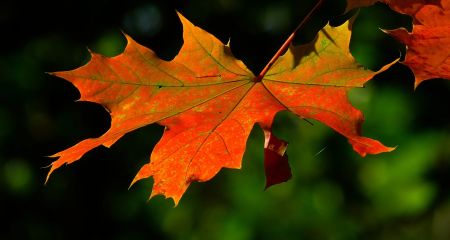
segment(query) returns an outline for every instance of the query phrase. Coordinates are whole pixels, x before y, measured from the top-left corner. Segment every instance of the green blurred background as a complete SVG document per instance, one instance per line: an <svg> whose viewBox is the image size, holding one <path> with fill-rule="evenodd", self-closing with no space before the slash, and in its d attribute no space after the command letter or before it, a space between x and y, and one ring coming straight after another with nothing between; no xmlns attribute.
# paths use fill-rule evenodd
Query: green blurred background
<svg viewBox="0 0 450 240"><path fill-rule="evenodd" d="M284 0L216 0L166 1L142 0L117 3L105 0L91 1L86 0L53 2L43 1L28 2L5 0L0 2L0 25L2 32L0 67L1 92L0 99L0 239L433 239L450 240L450 111L448 104L450 93L450 81L440 79L424 82L414 92L412 71L400 64L377 76L365 88L351 90L351 102L365 113L364 135L378 139L389 146L398 146L394 152L363 158L353 152L346 139L320 123L309 124L288 113L277 114L274 127L275 134L290 142L288 153L293 173L293 179L264 191L263 156L263 133L257 125L252 131L241 170L222 170L212 181L192 184L176 209L171 201L159 196L147 202L152 186L152 179L141 181L128 190L128 186L136 173L148 160L151 150L162 134L162 128L153 124L125 136L109 150L101 148L91 151L79 161L55 172L47 185L43 185L51 159L44 157L66 148L85 138L99 136L108 129L110 120L106 110L94 103L78 102L79 93L70 83L44 73L75 68L89 61L88 48L108 56L114 56L123 50L125 43L121 30L129 34L140 43L153 49L163 59L171 59L181 47L181 25L176 17L175 8L194 23L226 42L230 39L233 53L247 64L252 71L259 72L289 34L312 7L316 1ZM403 54L406 48L378 29L411 28L411 18L393 12L383 4L361 9L355 22L351 46L352 53L360 63L374 70ZM345 7L345 1L329 0L298 35L296 43L309 42L328 19L339 25L353 13L340 17Z"/></svg>

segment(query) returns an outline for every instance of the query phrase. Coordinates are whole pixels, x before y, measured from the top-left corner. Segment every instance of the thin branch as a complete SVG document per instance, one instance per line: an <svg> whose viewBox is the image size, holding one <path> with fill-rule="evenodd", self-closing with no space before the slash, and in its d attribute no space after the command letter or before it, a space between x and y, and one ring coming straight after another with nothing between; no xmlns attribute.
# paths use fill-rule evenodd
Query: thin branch
<svg viewBox="0 0 450 240"><path fill-rule="evenodd" d="M319 7L322 4L323 0L319 0L316 4L311 10L299 24L292 33L283 44L280 48L275 54L269 62L260 73L256 78L255 76L254 82L258 82L262 80L262 79L270 68L274 63L289 46L291 42L292 42L297 31L302 28L307 21L311 16Z"/></svg>

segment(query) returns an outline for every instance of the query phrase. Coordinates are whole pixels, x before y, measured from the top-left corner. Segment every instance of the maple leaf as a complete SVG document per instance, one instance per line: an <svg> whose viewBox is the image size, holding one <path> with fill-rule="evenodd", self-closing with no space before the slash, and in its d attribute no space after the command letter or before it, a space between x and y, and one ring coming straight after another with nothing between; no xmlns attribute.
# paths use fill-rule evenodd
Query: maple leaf
<svg viewBox="0 0 450 240"><path fill-rule="evenodd" d="M414 16L416 24L413 24L413 29L410 34L405 28L384 31L394 37L407 46L407 50L405 59L402 63L408 66L413 72L415 76L415 88L423 81L435 78L443 78L450 79L450 4L450 0L442 0L440 6L430 5L425 5L416 12Z"/></svg>
<svg viewBox="0 0 450 240"><path fill-rule="evenodd" d="M361 87L376 74L388 68L390 64L375 72L365 69L356 62L349 52L350 31L348 23L336 28L326 26L318 35L314 43L289 48L287 52L271 64L258 76L254 76L241 61L234 58L228 45L224 45L212 35L195 26L179 13L183 28L184 43L178 55L172 61L165 61L158 58L154 52L140 45L127 36L127 46L122 54L111 58L92 53L92 58L86 65L71 71L57 72L53 74L71 82L80 90L82 101L101 103L111 113L111 128L99 138L86 139L73 146L54 155L59 158L52 163L49 175L56 169L79 159L88 151L101 145L109 147L128 132L153 123L165 126L164 134L153 150L149 162L140 169L132 183L144 178L153 177L154 183L151 197L160 194L173 199L176 205L192 181L208 181L222 168L240 168L249 133L257 122L265 132L265 162L267 179L266 187L289 179L291 175L285 152L287 143L275 137L271 131L272 120L277 112L288 110L302 118L310 118L319 120L347 138L355 151L363 156L394 150L372 139L361 136L362 113L351 105L347 98L347 91L354 87Z"/></svg>

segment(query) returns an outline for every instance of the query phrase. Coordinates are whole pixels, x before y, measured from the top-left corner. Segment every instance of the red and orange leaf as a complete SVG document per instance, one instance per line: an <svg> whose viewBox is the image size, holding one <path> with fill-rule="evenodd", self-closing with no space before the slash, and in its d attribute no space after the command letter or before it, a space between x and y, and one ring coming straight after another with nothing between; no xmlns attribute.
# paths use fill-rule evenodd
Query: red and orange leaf
<svg viewBox="0 0 450 240"><path fill-rule="evenodd" d="M388 31L387 32L407 46L407 52L403 64L407 65L413 72L415 76L415 88L423 81L435 78L441 78L450 79L450 48L447 46L450 46L450 0L441 0L441 6L429 5L423 6L414 16L417 23L413 25L413 30L410 34L406 29L399 29Z"/></svg>
<svg viewBox="0 0 450 240"><path fill-rule="evenodd" d="M321 32L314 43L292 48L283 56L279 58L260 81L248 70L242 62L234 58L229 48L213 36L192 24L180 14L183 30L184 43L178 55L171 61L162 61L150 50L138 44L127 36L128 43L123 53L113 58L107 58L94 53L89 64L71 71L53 73L73 83L81 92L81 100L100 103L108 109L112 118L111 128L99 138L87 139L53 156L58 158L52 165L49 175L57 168L80 159L86 152L100 145L109 147L125 134L148 124L156 123L165 126L164 134L152 152L149 163L144 165L137 174L133 182L153 176L154 184L151 196L161 194L174 200L176 205L191 182L208 180L215 176L221 168L240 168L248 136L253 126L257 123L263 128L266 135L266 160L269 172L268 183L275 184L290 179L290 171L285 154L286 148L285 142L276 138L271 131L272 120L277 112L285 110L291 111L302 118L314 118L326 124L348 138L355 151L363 156L392 150L375 140L361 136L362 114L347 101L347 91L354 87L361 87L376 74L357 64L349 52L350 31L347 24L337 28L325 27L326 34Z"/></svg>

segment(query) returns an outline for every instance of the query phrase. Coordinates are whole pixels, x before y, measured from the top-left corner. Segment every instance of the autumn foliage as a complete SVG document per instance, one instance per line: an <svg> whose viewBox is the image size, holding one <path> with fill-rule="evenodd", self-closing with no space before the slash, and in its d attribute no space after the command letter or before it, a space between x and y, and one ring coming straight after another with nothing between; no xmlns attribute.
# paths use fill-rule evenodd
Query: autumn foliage
<svg viewBox="0 0 450 240"><path fill-rule="evenodd" d="M413 72L415 76L415 87L425 80L436 78L443 78L450 79L450 47L450 0L380 0L348 0L347 10L357 7L368 6L377 2L381 2L385 3L395 11L411 16L413 23L413 29L411 33L404 29L387 30L386 32L396 38L407 46L407 51L405 59L402 63L408 66Z"/></svg>
<svg viewBox="0 0 450 240"><path fill-rule="evenodd" d="M77 144L52 156L59 158L52 163L49 175L57 168L78 160L87 152L99 146L109 147L126 134L139 128L154 123L165 126L164 134L152 152L149 163L144 164L132 182L153 176L154 184L151 196L160 194L173 199L176 205L192 181L208 181L223 168L240 168L248 137L254 125L259 124L265 133L265 159L266 187L288 180L291 176L286 153L287 143L277 138L271 131L274 116L281 111L289 111L301 118L318 120L347 138L354 150L362 156L394 150L376 140L362 136L361 127L364 120L363 114L348 101L347 94L350 89L361 87L375 75L389 68L395 61L374 72L366 69L355 61L350 52L351 25L349 21L338 27L325 26L311 43L298 46L291 45L283 55L277 55L257 77L239 60L233 57L229 47L207 32L193 25L189 20L178 14L182 23L184 44L176 57L170 61L160 60L153 51L137 43L131 37L126 36L128 43L123 53L111 59L92 52L90 62L76 70L52 73L57 76L68 80L78 88L81 94L80 100L99 103L107 109L111 116L111 128L100 137L83 140ZM387 32L407 45L408 49L405 59L402 63L410 67L416 76L416 87L421 81L433 78L449 78L449 41L450 23L448 0L440 1L385 1L393 9L413 16L415 25L412 33L399 29ZM348 8L370 5L377 1L349 1Z"/></svg>

